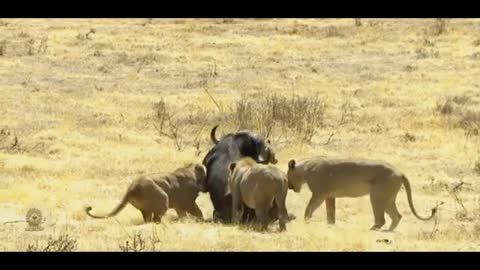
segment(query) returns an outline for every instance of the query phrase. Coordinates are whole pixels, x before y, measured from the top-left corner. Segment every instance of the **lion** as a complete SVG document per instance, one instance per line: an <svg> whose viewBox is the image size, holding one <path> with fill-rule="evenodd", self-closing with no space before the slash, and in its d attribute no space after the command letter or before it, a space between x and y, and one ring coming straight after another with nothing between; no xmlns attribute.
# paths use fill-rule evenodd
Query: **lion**
<svg viewBox="0 0 480 270"><path fill-rule="evenodd" d="M436 208L433 208L431 216L426 218L422 217L417 214L413 204L410 183L404 174L389 164L381 161L349 159L336 159L330 160L318 158L312 158L299 161L291 160L288 163L288 169L287 176L289 189L293 189L296 193L300 192L302 185L306 182L312 194L312 196L306 208L304 216L305 220L309 220L312 216L313 212L321 205L326 198L345 197L359 197L369 194L374 216L374 224L370 230L379 230L385 223L384 213L386 212L391 218L391 223L388 231L393 231L398 225L402 217L397 208L395 201L402 184L405 186L409 205L412 212L417 218L423 221L427 221L433 218L436 213Z"/></svg>
<svg viewBox="0 0 480 270"><path fill-rule="evenodd" d="M250 157L246 157L234 162L230 163L229 168L230 172L228 178L230 189L232 196L232 222L235 224L239 223L244 210L244 206L254 209L257 219L257 229L266 230L271 220L270 210L275 200L278 209L278 215L280 231L285 231L287 222L289 218L288 212L286 208L286 200L288 187L286 175L273 165L260 164Z"/></svg>
<svg viewBox="0 0 480 270"><path fill-rule="evenodd" d="M197 164L189 164L170 173L146 175L138 178L129 186L119 205L109 214L102 216L94 215L90 213L92 207L88 206L85 209L87 215L93 218L108 218L116 215L129 203L141 212L145 223L153 222L160 223L162 218L168 209L175 209L179 218L184 218L187 212L199 220L203 220L203 216L202 212L195 201L198 196L199 192L206 192L206 169L203 165Z"/></svg>

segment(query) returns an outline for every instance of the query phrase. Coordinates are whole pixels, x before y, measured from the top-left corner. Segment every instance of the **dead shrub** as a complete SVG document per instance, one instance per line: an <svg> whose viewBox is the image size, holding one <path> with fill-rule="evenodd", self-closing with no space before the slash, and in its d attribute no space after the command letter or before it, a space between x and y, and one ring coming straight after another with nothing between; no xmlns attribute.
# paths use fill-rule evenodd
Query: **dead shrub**
<svg viewBox="0 0 480 270"><path fill-rule="evenodd" d="M350 101L347 101L343 103L340 109L341 111L341 117L338 125L340 126L348 123L354 120L354 107L351 103Z"/></svg>
<svg viewBox="0 0 480 270"><path fill-rule="evenodd" d="M289 98L274 94L270 94L259 98L242 98L236 102L230 117L236 124L239 129L248 129L259 130L261 135L268 136L275 129L280 129L282 133L287 131L294 132L301 140L309 142L315 133L315 129L323 125L325 106L319 97L310 97L294 96Z"/></svg>
<svg viewBox="0 0 480 270"><path fill-rule="evenodd" d="M466 110L468 111L463 112L461 118L460 116L459 124L461 128L468 129L474 127L480 127L480 112L478 111Z"/></svg>
<svg viewBox="0 0 480 270"><path fill-rule="evenodd" d="M437 102L435 110L440 113L444 115L452 114L453 112L453 108L452 101L449 99L445 100L447 101L439 101Z"/></svg>
<svg viewBox="0 0 480 270"><path fill-rule="evenodd" d="M441 35L441 34L446 32L447 26L447 19L443 18L438 18L436 19L435 19L433 24L431 25L429 29L429 33L436 36Z"/></svg>
<svg viewBox="0 0 480 270"><path fill-rule="evenodd" d="M8 153L14 153L21 152L21 149L18 137L9 130L6 128L2 128L0 131L0 151L4 151Z"/></svg>
<svg viewBox="0 0 480 270"><path fill-rule="evenodd" d="M153 107L154 111L154 116L156 120L160 127L163 127L164 123L169 119L171 118L171 115L167 108L167 106L164 100L163 99L158 102L154 103Z"/></svg>
<svg viewBox="0 0 480 270"><path fill-rule="evenodd" d="M475 60L479 60L480 58L480 52L476 52L472 54L469 56L470 59Z"/></svg>
<svg viewBox="0 0 480 270"><path fill-rule="evenodd" d="M344 33L342 33L338 27L334 26L329 26L324 28L324 35L326 38L335 37L343 37L345 36Z"/></svg>
<svg viewBox="0 0 480 270"><path fill-rule="evenodd" d="M453 121L453 126L462 128L469 131L469 132L474 131L480 127L480 112L469 108L467 105L473 104L471 97L465 95L449 96L446 99L437 101L437 105L435 107L435 111L443 115L447 115L451 116L450 120Z"/></svg>
<svg viewBox="0 0 480 270"><path fill-rule="evenodd" d="M4 56L6 51L7 45L7 40L3 40L1 41L0 42L0 56Z"/></svg>
<svg viewBox="0 0 480 270"><path fill-rule="evenodd" d="M446 189L448 186L447 182L444 180L440 180L433 178L435 177L430 177L430 178L426 184L422 186L422 190L430 194L438 194Z"/></svg>
<svg viewBox="0 0 480 270"><path fill-rule="evenodd" d="M0 41L0 56L19 56L41 54L46 53L48 47L47 44L48 40L48 36L46 37L41 37L39 44L36 38L31 36L27 33L21 32L18 36L18 38L8 40L4 39L5 40Z"/></svg>
<svg viewBox="0 0 480 270"><path fill-rule="evenodd" d="M104 56L104 55L101 50L96 49L93 54L93 56L98 57Z"/></svg>
<svg viewBox="0 0 480 270"><path fill-rule="evenodd" d="M475 223L472 229L472 234L474 237L478 239L479 237L480 239L480 223Z"/></svg>
<svg viewBox="0 0 480 270"><path fill-rule="evenodd" d="M403 67L402 70L406 72L412 72L418 69L418 67L413 65L407 65Z"/></svg>
<svg viewBox="0 0 480 270"><path fill-rule="evenodd" d="M424 38L423 45L427 47L433 47L435 46L435 42L432 41L427 38Z"/></svg>
<svg viewBox="0 0 480 270"><path fill-rule="evenodd" d="M40 42L40 44L38 48L37 47L37 52L38 54L42 54L46 53L48 47L47 43L48 41L48 37L43 37Z"/></svg>
<svg viewBox="0 0 480 270"><path fill-rule="evenodd" d="M235 19L228 18L230 19L223 19L222 18L221 23L226 24L231 24L236 23Z"/></svg>
<svg viewBox="0 0 480 270"><path fill-rule="evenodd" d="M406 132L403 136L403 140L406 142L412 142L416 141L416 136L413 134Z"/></svg>
<svg viewBox="0 0 480 270"><path fill-rule="evenodd" d="M47 242L44 246L45 247L39 247L38 243L30 244L27 246L27 250L25 251L32 252L42 251L45 252L71 252L76 250L77 246L77 239L73 238L68 234L62 234L57 238L50 236L48 241Z"/></svg>
<svg viewBox="0 0 480 270"><path fill-rule="evenodd" d="M467 103L471 101L471 97L465 95L462 95L458 96L454 96L452 97L452 101L457 104L462 105Z"/></svg>
<svg viewBox="0 0 480 270"><path fill-rule="evenodd" d="M153 23L153 18L148 18L145 22L141 24L141 25L145 27L145 26Z"/></svg>
<svg viewBox="0 0 480 270"><path fill-rule="evenodd" d="M175 112L163 99L153 105L153 124L159 135L171 139L179 152L192 145L197 150L197 154L201 153L201 145L209 145L208 136L204 136L207 131L207 125L214 123L223 122L222 126L227 126L231 130L240 130L245 129L255 131L264 137L268 137L274 133L278 132L278 139L285 134L295 135L295 139L299 139L306 142L310 142L317 128L323 126L325 106L321 99L316 96L295 96L289 97L273 94L269 94L258 97L241 98L229 106L223 106L226 110L218 111L210 111L198 106L188 104L184 106L189 110L180 109Z"/></svg>
<svg viewBox="0 0 480 270"><path fill-rule="evenodd" d="M159 56L153 53L148 53L150 54L146 54L137 58L137 61L139 65L137 72L138 74L144 66L147 66L158 61L159 57Z"/></svg>
<svg viewBox="0 0 480 270"><path fill-rule="evenodd" d="M476 160L473 168L474 172L478 175L480 175L480 158L478 160L477 158L477 162Z"/></svg>
<svg viewBox="0 0 480 270"><path fill-rule="evenodd" d="M457 205L457 209L455 213L455 218L460 221L470 220L467 209L464 204L464 201L460 195L461 191L463 190L465 186L471 186L471 184L470 183L466 183L462 180L457 183L456 183L451 186L445 185L445 189L453 199Z"/></svg>
<svg viewBox="0 0 480 270"><path fill-rule="evenodd" d="M202 139L202 132L208 123L214 122L211 117L213 113L204 110L198 107L193 106L189 106L189 112L181 111L181 113L172 113L170 108L167 105L163 99L153 105L154 111L153 124L159 135L171 139L174 143L178 151L183 151L188 146L192 146L196 149L196 153L198 156L201 152L200 148Z"/></svg>
<svg viewBox="0 0 480 270"><path fill-rule="evenodd" d="M424 48L420 48L415 51L417 60L418 59L435 58L441 57L439 51L432 48L429 50L428 50Z"/></svg>
<svg viewBox="0 0 480 270"><path fill-rule="evenodd" d="M134 235L132 241L130 242L127 240L124 245L120 244L119 247L122 252L141 252L145 250L145 240L144 240L142 235L137 233L137 234Z"/></svg>
<svg viewBox="0 0 480 270"><path fill-rule="evenodd" d="M91 39L90 35L96 33L96 30L92 28L93 29L91 29L87 32L83 34L81 33L79 33L76 37L78 41L89 40Z"/></svg>

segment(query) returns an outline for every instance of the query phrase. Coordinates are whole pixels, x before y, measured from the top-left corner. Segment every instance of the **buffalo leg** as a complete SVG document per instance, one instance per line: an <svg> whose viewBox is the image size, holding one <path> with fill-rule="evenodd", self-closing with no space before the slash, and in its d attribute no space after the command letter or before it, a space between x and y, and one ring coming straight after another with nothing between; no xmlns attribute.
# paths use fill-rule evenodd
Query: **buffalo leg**
<svg viewBox="0 0 480 270"><path fill-rule="evenodd" d="M255 210L244 205L244 210L241 219L241 223L243 223L244 224L253 222L256 218Z"/></svg>
<svg viewBox="0 0 480 270"><path fill-rule="evenodd" d="M335 204L335 198L327 198L325 201L326 207L327 219L327 223L330 224L335 224L335 209L336 211Z"/></svg>
<svg viewBox="0 0 480 270"><path fill-rule="evenodd" d="M222 223L230 223L231 221L231 195L225 196L220 198L216 196L211 192L210 193L210 197L214 208L213 215L213 220L218 221Z"/></svg>

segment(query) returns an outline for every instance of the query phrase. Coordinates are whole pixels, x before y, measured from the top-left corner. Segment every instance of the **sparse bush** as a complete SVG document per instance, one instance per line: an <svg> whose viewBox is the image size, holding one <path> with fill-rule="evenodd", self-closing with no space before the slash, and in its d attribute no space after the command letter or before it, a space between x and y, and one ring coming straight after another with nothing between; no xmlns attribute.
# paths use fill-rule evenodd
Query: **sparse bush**
<svg viewBox="0 0 480 270"><path fill-rule="evenodd" d="M471 97L464 95L457 95L448 97L442 100L438 100L435 109L435 111L443 115L451 115L455 116L456 125L462 128L467 129L474 127L479 126L480 122L480 112L471 110L465 107L471 102Z"/></svg>
<svg viewBox="0 0 480 270"><path fill-rule="evenodd" d="M435 239L438 235L441 222L440 215L439 207L445 203L443 202L441 202L437 204L434 209L436 209L437 213L437 214L434 219L434 225L431 231L421 231L419 234L420 238L423 239L427 240L431 240Z"/></svg>
<svg viewBox="0 0 480 270"><path fill-rule="evenodd" d="M423 59L428 57L428 53L425 48L420 48L415 51L416 55L416 58L419 59Z"/></svg>
<svg viewBox="0 0 480 270"><path fill-rule="evenodd" d="M154 111L154 115L157 123L158 123L160 128L163 127L164 123L172 117L172 116L168 110L165 102L162 98L159 102L154 103L153 107Z"/></svg>
<svg viewBox="0 0 480 270"><path fill-rule="evenodd" d="M176 19L171 23L176 24L185 24L186 20L182 19Z"/></svg>
<svg viewBox="0 0 480 270"><path fill-rule="evenodd" d="M355 26L362 26L362 23L360 18L356 18L354 19L355 21Z"/></svg>
<svg viewBox="0 0 480 270"><path fill-rule="evenodd" d="M435 19L434 23L431 28L431 34L436 35L440 35L445 32L446 32L447 22L447 20L443 18L439 18Z"/></svg>
<svg viewBox="0 0 480 270"><path fill-rule="evenodd" d="M147 25L152 24L153 20L153 18L148 18L143 24L142 22L142 26L146 26Z"/></svg>
<svg viewBox="0 0 480 270"><path fill-rule="evenodd" d="M202 131L209 122L213 122L210 119L210 113L199 108L190 108L190 112L181 114L172 114L163 99L154 104L154 126L160 136L166 137L172 140L179 151L184 150L187 145L192 145L197 151L197 156L201 153L200 149L201 137L200 136Z"/></svg>
<svg viewBox="0 0 480 270"><path fill-rule="evenodd" d="M222 22L224 24L231 24L235 23L235 20L233 19L222 19L221 23Z"/></svg>
<svg viewBox="0 0 480 270"><path fill-rule="evenodd" d="M430 25L425 28L424 31L425 34L428 35L438 36L446 32L447 28L447 19L443 18L436 18L438 19L434 19L433 24Z"/></svg>
<svg viewBox="0 0 480 270"><path fill-rule="evenodd" d="M427 47L434 47L435 43L427 38L424 38L423 45Z"/></svg>
<svg viewBox="0 0 480 270"><path fill-rule="evenodd" d="M478 111L466 110L466 112L465 110L460 118L459 123L459 124L461 128L467 129L476 127L480 127L480 112Z"/></svg>
<svg viewBox="0 0 480 270"><path fill-rule="evenodd" d="M77 241L75 238L71 238L69 234L63 234L56 238L52 237L54 236L50 236L49 239L43 248L39 248L38 243L30 244L28 245L26 251L31 252L43 251L44 252L71 252L76 250L77 246Z"/></svg>
<svg viewBox="0 0 480 270"><path fill-rule="evenodd" d="M460 195L461 190L462 190L465 185L471 185L462 181L461 181L457 183L456 183L451 187L445 184L445 188L449 194L454 200L457 206L457 210L455 214L455 218L460 221L463 221L469 219L468 214L467 208L465 207L464 202Z"/></svg>
<svg viewBox="0 0 480 270"><path fill-rule="evenodd" d="M462 105L468 103L471 99L471 97L464 95L460 95L462 96L454 96L452 97L452 101L457 104Z"/></svg>
<svg viewBox="0 0 480 270"><path fill-rule="evenodd" d="M98 57L104 56L103 55L103 53L99 50L98 49L94 51L93 56Z"/></svg>
<svg viewBox="0 0 480 270"><path fill-rule="evenodd" d="M450 99L448 99L444 101L437 101L437 104L435 110L440 113L444 115L452 114L453 113L453 109L452 100Z"/></svg>
<svg viewBox="0 0 480 270"><path fill-rule="evenodd" d="M458 221L470 221L471 219L468 215L466 211L459 211L455 212L455 219Z"/></svg>
<svg viewBox="0 0 480 270"><path fill-rule="evenodd" d="M480 46L480 39L475 39L477 40L474 40L472 44L475 46Z"/></svg>
<svg viewBox="0 0 480 270"><path fill-rule="evenodd" d="M87 33L83 34L80 33L76 36L77 40L82 41L88 39L88 40L92 39L90 37L91 34L95 34L96 32L96 30L92 28L93 29L90 29Z"/></svg>
<svg viewBox="0 0 480 270"><path fill-rule="evenodd" d="M219 121L223 122L233 130L247 129L257 132L262 136L267 137L277 131L282 135L289 132L304 141L310 142L317 128L323 126L325 106L319 97L313 96L304 97L300 96L286 97L274 94L270 94L257 97L241 98L229 106L224 106L228 109L219 113L206 110L200 107L190 106L188 112L181 112L173 114L165 101L161 100L153 105L154 114L153 116L154 126L160 136L172 139L177 149L181 151L190 144L199 152L202 138L201 133L207 125Z"/></svg>
<svg viewBox="0 0 480 270"><path fill-rule="evenodd" d="M9 153L18 152L22 151L21 150L18 138L16 135L12 134L12 132L5 128L0 129L0 149L1 151L5 151Z"/></svg>
<svg viewBox="0 0 480 270"><path fill-rule="evenodd" d="M237 125L241 129L248 129L259 130L262 135L268 136L274 128L279 128L283 131L294 131L303 141L310 141L315 132L315 129L323 125L325 106L323 102L317 97L307 97L295 96L289 98L274 94L270 94L263 97L252 99L248 99L242 98L236 103L232 113L231 118Z"/></svg>
<svg viewBox="0 0 480 270"><path fill-rule="evenodd" d="M420 48L415 51L417 60L418 59L433 58L438 58L440 55L439 51L432 49L429 50L431 51L428 51L424 48Z"/></svg>
<svg viewBox="0 0 480 270"><path fill-rule="evenodd" d="M6 49L7 45L7 40L1 40L0 43L0 56L4 56L5 54Z"/></svg>
<svg viewBox="0 0 480 270"><path fill-rule="evenodd" d="M18 37L23 38L30 38L31 37L28 33L22 32L21 31L18 35Z"/></svg>
<svg viewBox="0 0 480 270"><path fill-rule="evenodd" d="M449 185L445 182L447 181L435 179L434 177L430 177L429 182L422 186L422 190L430 194L437 194L445 190L448 186Z"/></svg>
<svg viewBox="0 0 480 270"><path fill-rule="evenodd" d="M341 118L339 122L339 125L342 125L347 124L347 123L352 121L354 117L354 108L352 104L348 101L345 101L347 102L343 103L340 109L341 109Z"/></svg>
<svg viewBox="0 0 480 270"><path fill-rule="evenodd" d="M15 56L31 55L38 54L46 52L47 48L48 37L43 37L37 47L36 37L32 37L28 34L22 32L18 36L19 38L8 40L4 40L0 41L0 56L4 56L8 55Z"/></svg>
<svg viewBox="0 0 480 270"><path fill-rule="evenodd" d="M334 26L329 26L325 28L324 33L325 37L329 38L330 37L344 37L344 34L340 31L338 27Z"/></svg>
<svg viewBox="0 0 480 270"><path fill-rule="evenodd" d="M406 142L412 142L416 141L416 136L407 132L406 132L403 137L403 140Z"/></svg>
<svg viewBox="0 0 480 270"><path fill-rule="evenodd" d="M412 65L407 65L403 67L402 70L406 72L411 72L417 70L417 67Z"/></svg>
<svg viewBox="0 0 480 270"><path fill-rule="evenodd" d="M476 52L472 54L468 57L473 60L477 60L480 59L480 52Z"/></svg>
<svg viewBox="0 0 480 270"><path fill-rule="evenodd" d="M48 37L43 37L45 38L42 38L39 46L37 50L37 53L46 53L47 47L48 49L47 43L48 41Z"/></svg>
<svg viewBox="0 0 480 270"><path fill-rule="evenodd" d="M474 237L478 239L479 237L480 239L480 223L475 223L472 229L472 234Z"/></svg>
<svg viewBox="0 0 480 270"><path fill-rule="evenodd" d="M131 243L127 240L124 245L120 244L119 247L122 252L140 252L145 250L145 241L142 236L142 235L137 233L134 236Z"/></svg>
<svg viewBox="0 0 480 270"><path fill-rule="evenodd" d="M34 49L35 40L34 38L30 38L26 43L26 44L28 51L28 55L34 55L35 50Z"/></svg>
<svg viewBox="0 0 480 270"><path fill-rule="evenodd" d="M110 72L110 68L106 65L101 65L103 66L100 66L97 70L102 73L108 73Z"/></svg>
<svg viewBox="0 0 480 270"><path fill-rule="evenodd" d="M474 172L478 175L480 175L480 159L477 159L477 160L474 165L474 169L473 167Z"/></svg>
<svg viewBox="0 0 480 270"><path fill-rule="evenodd" d="M149 65L156 62L158 57L156 54L151 53L149 54L148 54L141 56L137 58L137 62L139 62L139 66L137 70L137 73L139 73L144 66Z"/></svg>

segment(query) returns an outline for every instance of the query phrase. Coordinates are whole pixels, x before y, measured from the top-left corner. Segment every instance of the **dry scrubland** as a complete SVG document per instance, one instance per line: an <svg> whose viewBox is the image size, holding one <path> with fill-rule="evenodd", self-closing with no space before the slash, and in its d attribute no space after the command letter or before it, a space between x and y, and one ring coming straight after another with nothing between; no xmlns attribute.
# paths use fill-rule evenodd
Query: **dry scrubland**
<svg viewBox="0 0 480 270"><path fill-rule="evenodd" d="M27 232L25 223L0 224L0 250L42 250L50 239L59 241L50 245L49 250L164 250L227 251L231 250L344 251L478 250L480 241L479 160L480 88L480 20L455 19L442 22L434 19L402 20L362 20L362 26L356 26L353 19L224 20L144 19L47 20L1 19L0 25L0 222L21 220L31 206L40 208L46 218L43 231ZM266 233L253 232L244 228L196 222L190 219L175 221L175 211L169 211L164 224L142 225L141 213L129 206L115 218L100 221L89 218L83 213L83 206L91 204L95 213L106 213L118 203L129 182L139 174L171 170L191 161L200 162L211 145L208 134L213 125L220 123L219 134L247 128L262 134L269 133L279 159L279 167L286 171L288 159L313 156L374 158L388 161L406 173L412 182L414 202L420 215L427 215L433 206L443 201L437 221L420 222L410 212L403 187L397 200L403 218L395 233L370 232L373 218L368 197L353 199L337 199L337 226L327 226L324 204L309 224L303 223L303 213L310 195L306 187L298 194L290 192L287 199L288 210L300 218L288 224L288 232L278 233L276 224ZM201 194L198 200L206 218L211 217L212 207L207 194Z"/></svg>

